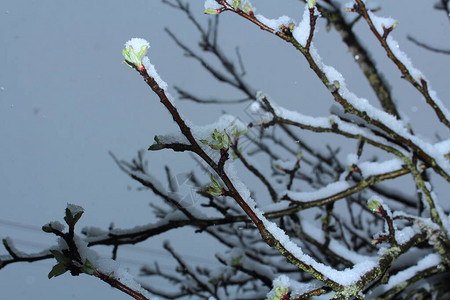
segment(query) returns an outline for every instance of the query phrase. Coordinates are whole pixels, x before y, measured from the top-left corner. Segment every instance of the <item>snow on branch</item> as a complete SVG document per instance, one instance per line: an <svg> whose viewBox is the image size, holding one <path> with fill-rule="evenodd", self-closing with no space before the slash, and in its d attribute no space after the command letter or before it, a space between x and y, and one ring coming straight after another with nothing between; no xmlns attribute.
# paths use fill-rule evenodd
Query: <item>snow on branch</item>
<svg viewBox="0 0 450 300"><path fill-rule="evenodd" d="M182 42L167 28L167 33L185 53L203 66L212 77L242 93L247 98L233 102L254 101L245 111L254 118L246 124L232 115L224 114L215 122L201 126L186 119L147 55L151 44L144 39L134 38L126 42L122 53L127 65L138 72L177 125L177 133L156 133L148 151L168 150L190 153L204 174L199 178L192 171L183 180L197 197L193 203L186 203L169 166L164 167L167 184L148 167L143 151L128 162L111 155L119 168L153 195L151 203L156 219L150 223L129 228L108 228L86 227L82 230L83 238L75 233L75 227L85 211L80 205L68 204L64 216L65 225L59 222L49 222L41 229L57 237L57 245L39 253L27 254L16 248L11 239L3 239L3 246L8 254L0 256L0 269L11 263L55 258L56 263L48 275L49 279L64 274L93 276L136 299L146 300L156 295L166 298L228 299L241 292L244 298L276 300L303 299L316 296L338 299L379 297L383 299L406 295L405 289L419 281L444 272L447 277L450 263L450 222L448 213L439 203L439 196L431 182L437 173L447 185L450 181L450 138L435 143L414 133L398 111L390 95L389 87L351 28L360 19L364 19L394 63L433 108L442 123L449 126L449 113L423 76L400 49L390 34L398 24L394 19L378 17L373 10L367 9L363 0L357 0L345 11L359 13L355 20L349 21L336 3L305 0L301 22L284 15L273 19L266 18L249 0L205 0L204 13L214 15L231 12L295 47L306 60L313 73L337 103L323 117L313 117L281 106L243 80L245 72L238 52L241 73L237 71L232 59L218 47L218 17L204 28L183 0L162 0L168 5L185 13L200 33L202 50L213 54L223 69L218 69ZM162 269L158 263L141 268L141 276L157 277L171 283L170 290L163 289L151 280L142 286L116 259L119 247L140 243L152 237L187 226L219 243L224 250L216 254L214 261L196 267L188 255L165 241L164 248L178 267L173 270ZM314 43L320 20L325 20L343 35L346 44L374 90L384 109L379 109L367 99L358 96L348 88L344 77L339 71L325 63ZM303 133L333 135L346 145L352 140L352 151L342 154L337 146L331 144L318 148L304 137ZM206 100L178 88L180 97L201 103L225 103L220 100ZM102 256L92 249L97 245L111 246L113 259ZM403 192L406 185L397 184L396 178L409 178L412 193ZM259 164L259 156L267 158L266 165ZM244 141L250 141L251 147L243 149ZM253 187L250 176L258 182ZM373 151L381 157L371 157Z"/></svg>
<svg viewBox="0 0 450 300"><path fill-rule="evenodd" d="M410 82L424 97L426 101L433 109L441 122L450 128L450 113L442 101L437 96L436 92L432 90L429 83L426 79L422 72L415 68L410 60L404 52L400 50L398 42L391 37L390 33L399 23L391 18L378 17L368 9L363 0L355 0L355 4L350 10L361 14L380 43L385 50L389 58L391 59L401 72L403 78Z"/></svg>

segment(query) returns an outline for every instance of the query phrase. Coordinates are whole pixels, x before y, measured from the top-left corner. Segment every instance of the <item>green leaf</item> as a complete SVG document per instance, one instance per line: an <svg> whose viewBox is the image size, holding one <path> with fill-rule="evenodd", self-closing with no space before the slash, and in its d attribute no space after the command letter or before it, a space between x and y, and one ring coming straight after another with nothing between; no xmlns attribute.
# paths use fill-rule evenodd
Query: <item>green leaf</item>
<svg viewBox="0 0 450 300"><path fill-rule="evenodd" d="M220 183L216 180L212 174L211 173L210 178L212 183L214 187L221 187Z"/></svg>
<svg viewBox="0 0 450 300"><path fill-rule="evenodd" d="M229 148L229 147L232 143L231 137L229 135L225 130L224 132L225 137L226 135L226 140L224 140L225 144L224 142L224 148Z"/></svg>
<svg viewBox="0 0 450 300"><path fill-rule="evenodd" d="M237 127L234 127L232 135L236 138L240 137L242 135L247 133L248 131L248 129L240 130L237 129Z"/></svg>
<svg viewBox="0 0 450 300"><path fill-rule="evenodd" d="M215 150L220 150L222 148L220 144L218 145L210 145L211 148Z"/></svg>
<svg viewBox="0 0 450 300"><path fill-rule="evenodd" d="M214 129L214 131L211 135L212 139L215 141L219 141L222 137L221 133L216 129Z"/></svg>
<svg viewBox="0 0 450 300"><path fill-rule="evenodd" d="M140 62L142 62L142 60L146 53L147 53L148 47L149 46L145 45L141 47L140 51L139 51L137 56Z"/></svg>
<svg viewBox="0 0 450 300"><path fill-rule="evenodd" d="M150 151L154 151L163 149L165 147L161 144L156 143L158 144L154 144L150 146L149 146L148 150Z"/></svg>
<svg viewBox="0 0 450 300"><path fill-rule="evenodd" d="M89 275L93 275L97 273L97 271L93 264L92 264L87 258L84 264L81 268L81 271Z"/></svg>
<svg viewBox="0 0 450 300"><path fill-rule="evenodd" d="M202 142L204 144L209 144L209 141L204 139L201 139L200 142Z"/></svg>
<svg viewBox="0 0 450 300"><path fill-rule="evenodd" d="M239 0L233 0L232 8L233 7L235 9L239 8L241 4L241 1Z"/></svg>
<svg viewBox="0 0 450 300"><path fill-rule="evenodd" d="M68 208L66 208L65 211L65 215L64 219L67 225L71 226L72 225L74 220L71 210Z"/></svg>
<svg viewBox="0 0 450 300"><path fill-rule="evenodd" d="M55 258L58 262L59 263L64 264L62 265L67 265L71 263L71 260L68 258L61 252L57 250L49 250L51 253Z"/></svg>
<svg viewBox="0 0 450 300"><path fill-rule="evenodd" d="M130 58L129 51L127 49L123 49L122 53L126 61L131 61L131 56Z"/></svg>
<svg viewBox="0 0 450 300"><path fill-rule="evenodd" d="M244 7L244 11L248 14L252 11L252 9L249 3L247 2L246 2Z"/></svg>
<svg viewBox="0 0 450 300"><path fill-rule="evenodd" d="M138 58L135 52L134 51L133 47L130 45L128 49L125 49L126 53L124 56L127 61L128 62L133 65L138 61Z"/></svg>
<svg viewBox="0 0 450 300"><path fill-rule="evenodd" d="M317 1L318 0L308 0L308 6L311 10L312 9Z"/></svg>
<svg viewBox="0 0 450 300"><path fill-rule="evenodd" d="M205 9L204 12L205 14L214 15L219 14L220 12L220 10L214 9Z"/></svg>
<svg viewBox="0 0 450 300"><path fill-rule="evenodd" d="M57 265L53 266L52 270L49 272L48 277L50 280L52 277L56 277L59 276L63 274L67 271L66 267L62 264L55 264Z"/></svg>
<svg viewBox="0 0 450 300"><path fill-rule="evenodd" d="M73 218L73 223L74 225L78 222L82 215L83 215L84 211L81 211L77 213L76 214Z"/></svg>

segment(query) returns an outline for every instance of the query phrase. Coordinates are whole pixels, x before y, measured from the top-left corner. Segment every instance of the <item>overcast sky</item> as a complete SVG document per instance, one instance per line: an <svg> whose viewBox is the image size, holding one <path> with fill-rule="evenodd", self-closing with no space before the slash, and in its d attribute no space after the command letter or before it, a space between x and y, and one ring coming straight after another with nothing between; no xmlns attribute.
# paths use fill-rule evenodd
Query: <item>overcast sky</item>
<svg viewBox="0 0 450 300"><path fill-rule="evenodd" d="M187 44L196 47L199 35L182 14L156 0L114 1L97 1L1 0L0 8L0 237L11 236L20 250L36 251L54 243L54 238L40 231L42 225L53 220L62 220L66 203L78 204L87 209L79 228L90 225L107 228L112 221L118 227L128 227L153 221L149 203L153 197L151 193L138 191L138 185L121 172L107 153L112 150L120 159L131 159L139 149L145 149L152 143L154 135L174 131L176 127L155 96L136 73L122 63L122 46L131 37L141 37L150 41L149 58L169 86L178 85L200 95L231 99L242 96L213 81L194 61L186 58L164 31L167 26ZM333 100L312 73L301 55L294 48L235 15L229 13L221 17L220 41L225 52L233 57L238 44L248 73L246 79L256 90L261 89L280 104L307 114L326 116ZM424 72L441 99L447 104L450 95L449 78L450 56L432 53L416 46L405 38L409 34L434 46L450 49L450 25L444 13L432 9L432 1L406 0L377 1L384 8L377 14L396 18L400 24L393 34L416 67ZM66 275L50 280L46 278L54 261L46 261L30 264L13 264L0 271L0 300L19 299L94 299L96 294L105 299L129 299L126 295L97 280L84 276L76 278ZM399 78L399 73L386 58L379 45L370 34L362 21L356 28L365 38L364 43L375 52L374 57L393 87L393 93L404 113L417 125L416 132L435 142L436 123L429 121L435 117L415 90ZM376 103L373 95L336 32L327 33L321 21L315 43L325 62L334 66L345 75L350 89ZM163 264L170 264L170 260L161 252L161 240L170 239L179 250L187 241L173 233L153 239L134 251L129 247L118 254L135 270L141 260L158 260ZM200 106L190 102L177 102L184 116L198 124L211 123L225 110L236 114L245 121L244 105L237 107ZM297 0L276 1L253 0L258 12L272 19L285 13L299 22L304 6ZM175 174L189 171L195 167L187 155L163 151L147 155L152 170L162 177L164 164L170 161ZM191 8L202 23L207 22L208 16L203 15L203 0L190 0ZM202 246L193 245L198 256L202 255ZM441 138L448 138L447 131L440 131Z"/></svg>

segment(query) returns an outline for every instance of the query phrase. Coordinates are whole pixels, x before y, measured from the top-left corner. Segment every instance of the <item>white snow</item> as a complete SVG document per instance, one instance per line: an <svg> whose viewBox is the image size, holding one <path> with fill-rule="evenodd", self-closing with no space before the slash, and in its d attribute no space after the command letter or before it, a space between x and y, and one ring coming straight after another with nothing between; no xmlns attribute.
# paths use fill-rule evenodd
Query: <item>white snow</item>
<svg viewBox="0 0 450 300"><path fill-rule="evenodd" d="M132 47L135 54L138 55L138 54L143 46L147 46L147 48L150 48L150 45L148 41L144 39L140 38L133 38L131 39L125 43L125 48L128 49L129 49L130 45Z"/></svg>
<svg viewBox="0 0 450 300"><path fill-rule="evenodd" d="M157 72L155 67L152 63L151 65L149 58L146 56L142 59L142 63L146 69L148 74L158 83L159 87L163 89L163 90L167 90L168 86L168 84L163 80L161 78ZM171 101L172 103L174 102L172 101ZM168 99L171 100L173 99Z"/></svg>
<svg viewBox="0 0 450 300"><path fill-rule="evenodd" d="M277 160L273 161L274 165L286 170L292 170L297 162L297 160L284 160L279 159Z"/></svg>
<svg viewBox="0 0 450 300"><path fill-rule="evenodd" d="M336 181L338 182L331 183L324 187L314 191L302 192L298 192L286 191L286 193L290 198L294 200L303 202L312 201L328 197L340 192L344 191L350 187L349 183L345 181Z"/></svg>
<svg viewBox="0 0 450 300"><path fill-rule="evenodd" d="M172 133L160 135L157 136L161 144L167 144L178 143L185 144L189 145L190 144L188 140L182 133L178 132L179 133Z"/></svg>
<svg viewBox="0 0 450 300"><path fill-rule="evenodd" d="M242 123L237 117L227 114L223 114L225 115L220 116L216 122L210 124L204 125L196 125L190 124L191 130L193 134L196 139L204 139L211 140L211 135L215 129L223 133L224 129L231 137L234 128L241 131L247 129L247 126Z"/></svg>
<svg viewBox="0 0 450 300"><path fill-rule="evenodd" d="M395 239L397 242L397 243L401 245L407 243L417 232L411 227L409 226L402 229L403 230L398 230L398 228L395 232Z"/></svg>
<svg viewBox="0 0 450 300"><path fill-rule="evenodd" d="M339 95L360 112L364 112L372 119L378 121L400 136L407 140L410 140L425 152L436 160L437 164L447 172L450 172L450 163L441 155L439 153L432 144L414 135L410 134L407 124L402 120L398 120L393 116L371 105L367 99L361 98L350 92L346 86L345 81L341 73L332 67L324 64L316 49L312 46L310 49L310 53L313 57L319 67L325 74L330 82L339 82ZM410 155L401 149L397 149L401 152L408 156ZM380 140L384 144L387 142ZM376 138L373 140L379 140Z"/></svg>
<svg viewBox="0 0 450 300"><path fill-rule="evenodd" d="M292 205L292 201L282 200L281 201L275 202L265 205L262 207L264 211L265 212L269 212L267 213L283 210L287 209Z"/></svg>
<svg viewBox="0 0 450 300"><path fill-rule="evenodd" d="M406 281L414 276L419 272L429 268L437 265L441 263L441 260L438 254L433 253L428 255L420 260L416 265L399 272L397 274L390 276L388 283L383 287L384 290L388 290L396 285Z"/></svg>
<svg viewBox="0 0 450 300"><path fill-rule="evenodd" d="M393 39L391 35L389 35L386 40L387 43L390 48L396 57L398 59L403 63L408 70L409 72L416 81L420 82L421 78L425 79L423 73L419 70L413 66L411 59L406 55L406 53L401 50L397 41Z"/></svg>
<svg viewBox="0 0 450 300"><path fill-rule="evenodd" d="M62 232L63 230L64 232L65 227L66 226L58 221L52 221L54 222L50 222L49 225L54 229Z"/></svg>
<svg viewBox="0 0 450 300"><path fill-rule="evenodd" d="M256 19L257 19L264 24L269 27L275 30L275 32L276 32L280 31L280 27L283 25L287 27L288 27L289 23L292 23L293 21L291 18L285 15L282 16L277 19L270 19L260 14L256 14L258 15L255 15Z"/></svg>
<svg viewBox="0 0 450 300"><path fill-rule="evenodd" d="M361 163L358 164L358 168L360 169L363 176L364 177L391 172L402 168L403 163L404 162L399 159L394 158L394 159L389 160L381 162L370 162L368 161Z"/></svg>
<svg viewBox="0 0 450 300"><path fill-rule="evenodd" d="M75 234L74 239L77 248L83 262L88 259L97 270L102 273L116 279L131 289L141 294L150 299L154 299L154 297L147 292L134 278L131 274L122 267L120 265L117 261L109 258L100 256L98 253L91 249L87 247L87 242Z"/></svg>
<svg viewBox="0 0 450 300"><path fill-rule="evenodd" d="M282 274L273 279L272 285L272 290L267 293L266 298L269 299L278 299L275 297L279 297L286 293L290 293L291 298L294 298L313 290L323 286L319 281L313 281L306 283L296 281L286 275Z"/></svg>
<svg viewBox="0 0 450 300"><path fill-rule="evenodd" d="M149 76L155 79L161 89L162 88L163 90L167 90L168 84L164 81L163 81L157 72L155 66L150 62L149 58L145 55L142 59L142 63L146 69ZM148 41L144 39L140 38L133 38L131 39L125 43L125 47L127 50L131 46L135 54L138 55L138 54L143 46L150 48L150 45ZM168 99L171 100L173 99Z"/></svg>
<svg viewBox="0 0 450 300"><path fill-rule="evenodd" d="M267 293L266 298L269 299L274 299L281 296L283 296L279 294L284 294L289 292L290 290L290 278L283 274L275 278L272 282L272 290Z"/></svg>
<svg viewBox="0 0 450 300"><path fill-rule="evenodd" d="M369 256L358 254L357 252L350 250L342 243L332 238L331 237L329 245L329 249L338 255L350 261L355 264L370 260L374 260L374 258ZM308 235L312 236L320 243L325 243L325 236L323 231L309 222L303 221L302 224L303 230L308 233Z"/></svg>
<svg viewBox="0 0 450 300"><path fill-rule="evenodd" d="M445 139L447 140L444 140L434 144L434 147L438 153L443 156L449 153L450 153L450 139Z"/></svg>
<svg viewBox="0 0 450 300"><path fill-rule="evenodd" d="M418 69L414 67L409 57L401 50L397 41L393 39L391 35L386 38L386 42L393 53L397 59L401 61L403 65L407 68L412 77L418 82L421 83L421 79L427 80L426 79L423 73ZM373 12L369 11L368 10L368 14L374 25L379 34L382 36L384 32L384 28L395 27L397 23L394 19L376 16ZM437 96L436 92L432 90L431 86L429 82L427 82L428 93L433 100L443 113L447 119L450 119L450 112L440 99Z"/></svg>
<svg viewBox="0 0 450 300"><path fill-rule="evenodd" d="M265 112L264 111L261 106L261 103L258 101L253 101L248 108L248 111L253 114L261 113ZM258 93L260 93L259 91L257 94L257 98L258 97Z"/></svg>
<svg viewBox="0 0 450 300"><path fill-rule="evenodd" d="M317 270L326 277L342 285L350 285L361 279L362 276L370 270L377 266L376 260L366 260L356 263L353 267L341 271L336 270L331 267L318 262L308 255L303 253L302 249L292 241L286 233L274 223L266 219L261 211L256 207L256 203L250 196L250 192L243 182L240 180L231 164L225 167L225 172L232 182L236 189L248 206L262 222L266 230L288 251L297 259Z"/></svg>
<svg viewBox="0 0 450 300"><path fill-rule="evenodd" d="M378 33L382 36L383 36L385 28L388 29L388 28L397 26L398 22L394 19L390 17L380 17L375 15L372 11L368 10L368 14L374 25Z"/></svg>
<svg viewBox="0 0 450 300"><path fill-rule="evenodd" d="M105 237L108 235L108 231L105 231L105 230L98 227L91 226L89 227L85 227L82 229L82 233L86 235L88 237L97 237L102 236L100 237Z"/></svg>
<svg viewBox="0 0 450 300"><path fill-rule="evenodd" d="M304 47L306 46L306 43L310 33L311 28L310 27L310 14L308 4L305 4L305 6L302 19L299 24L295 27L292 34L295 39L298 43ZM317 11L316 7L314 11Z"/></svg>
<svg viewBox="0 0 450 300"><path fill-rule="evenodd" d="M316 261L310 256L303 253L302 249L291 240L288 235L274 223L269 221L262 216L262 220L266 228L281 244L281 245L295 257L304 263L312 267L329 279L334 281L342 285L350 285L361 279L362 276L370 270L377 266L377 262L374 260L365 260L356 264L351 268L340 271Z"/></svg>
<svg viewBox="0 0 450 300"><path fill-rule="evenodd" d="M72 204L69 204L68 202L67 207L69 209L73 216L74 216L78 213L80 212L84 212L84 208L80 206Z"/></svg>
<svg viewBox="0 0 450 300"><path fill-rule="evenodd" d="M347 154L346 158L346 162L348 166L352 166L353 164L357 164L358 160L358 158L357 154L352 153L348 153L350 154Z"/></svg>

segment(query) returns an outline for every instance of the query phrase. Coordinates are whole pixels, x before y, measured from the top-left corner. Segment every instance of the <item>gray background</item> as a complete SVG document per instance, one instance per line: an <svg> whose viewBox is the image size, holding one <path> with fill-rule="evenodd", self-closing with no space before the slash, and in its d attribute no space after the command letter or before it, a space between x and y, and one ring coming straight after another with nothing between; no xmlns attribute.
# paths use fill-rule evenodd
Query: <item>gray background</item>
<svg viewBox="0 0 450 300"><path fill-rule="evenodd" d="M54 238L40 231L40 226L52 220L61 220L66 203L79 204L87 210L78 227L95 225L106 229L112 221L116 227L128 227L152 222L153 218L148 204L153 198L152 193L137 191L138 186L118 169L108 154L110 150L123 159L133 158L137 150L147 148L152 142L154 135L177 130L169 115L137 74L123 64L121 52L124 43L133 36L148 39L151 45L148 55L162 77L170 86L177 85L201 95L232 99L241 96L211 79L194 61L187 59L163 31L167 26L186 43L196 48L199 36L183 14L154 0L118 1L31 1L1 0L0 8L0 237L12 236L20 250L38 251L54 243ZM231 13L221 16L221 33L219 39L225 52L234 57L234 47L238 44L247 69L246 79L256 89L262 89L278 103L306 114L325 116L332 101L330 95L313 75L302 56L292 47ZM431 1L407 0L378 1L383 8L377 15L395 17L401 25L392 33L418 69L422 70L444 103L448 103L450 57L423 50L405 39L408 34L442 48L450 48L449 23L444 13L432 9ZM44 261L31 264L21 263L10 265L0 271L0 300L19 299L93 299L99 296L104 299L129 299L126 295L93 278L86 276L73 277L66 275L50 280L46 278L54 261ZM369 32L365 23L361 22L357 29L393 87L393 92L400 108L411 120L417 133L433 141L435 131L445 138L448 132L440 130L431 110L423 104L423 100L411 86L399 78L399 73L389 61ZM123 264L136 273L141 262L157 260L165 266L174 264L161 250L161 240L170 239L175 248L195 255L190 259L194 263L205 263L213 259L204 239L192 239L192 230L186 229L181 234L171 233L153 239L136 248L126 247L118 252ZM373 95L336 32L327 33L321 20L315 43L326 64L334 65L346 78L350 89L376 103ZM249 119L242 111L245 106L202 106L188 102L176 102L185 117L200 125L214 121L225 110L235 113L244 121ZM304 5L298 1L253 0L257 12L271 18L286 14L300 22ZM148 155L151 169L162 177L165 162L170 161L175 174L196 168L188 155L162 151ZM190 1L192 9L204 24L208 17L203 15L203 1ZM95 249L109 256L105 248Z"/></svg>

